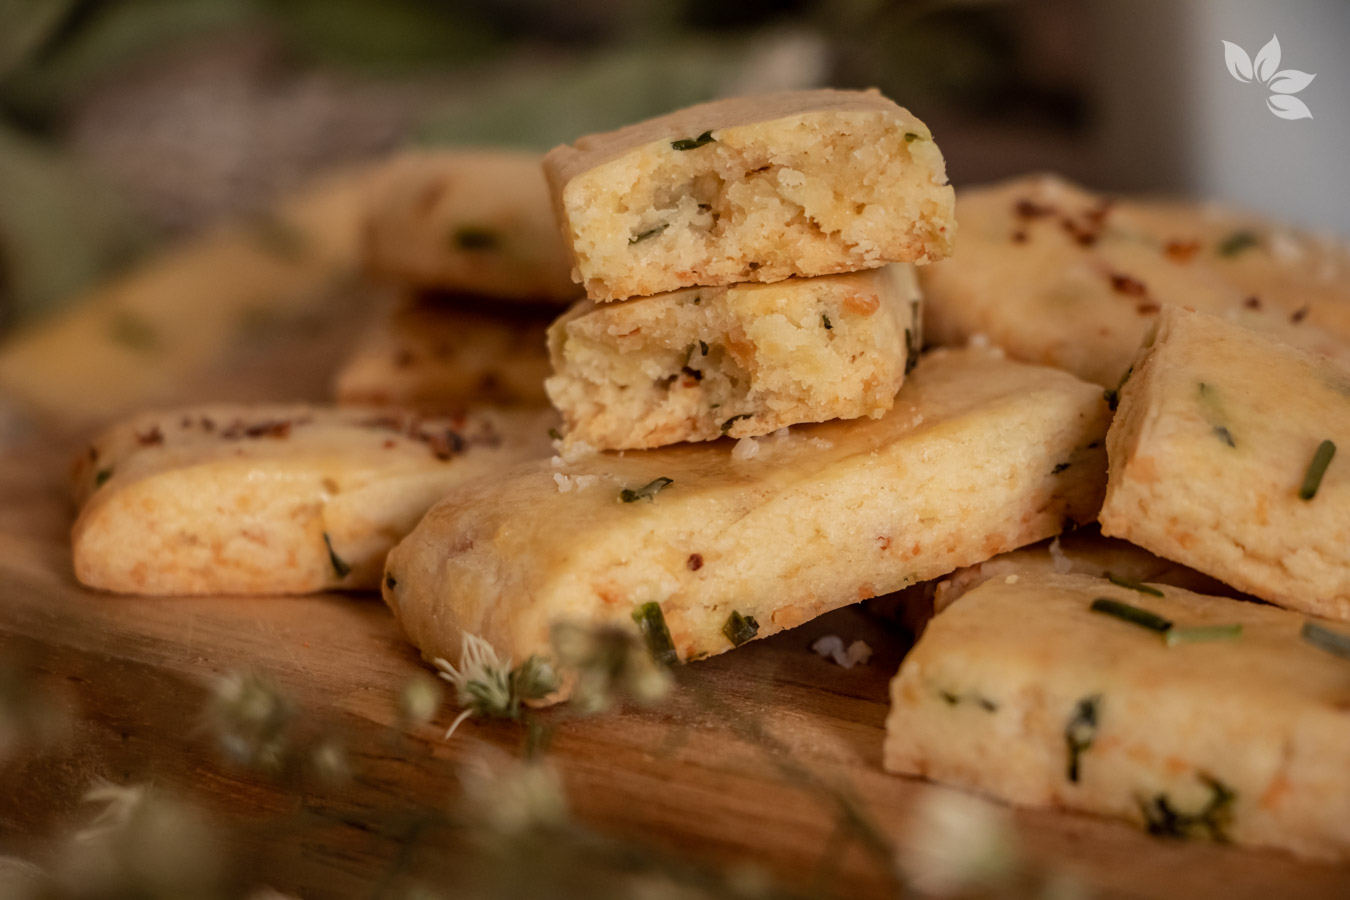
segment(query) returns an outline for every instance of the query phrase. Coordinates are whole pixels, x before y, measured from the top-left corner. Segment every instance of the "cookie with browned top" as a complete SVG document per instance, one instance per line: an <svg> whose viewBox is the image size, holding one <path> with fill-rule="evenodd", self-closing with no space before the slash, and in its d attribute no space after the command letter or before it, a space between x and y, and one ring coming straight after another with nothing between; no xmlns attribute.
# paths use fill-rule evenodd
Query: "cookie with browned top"
<svg viewBox="0 0 1350 900"><path fill-rule="evenodd" d="M896 262L929 262L949 255L955 230L952 189L947 185L944 160L927 126L878 92L814 90L736 98L699 105L606 134L588 136L550 151L544 163L565 241L572 253L573 275L593 300L608 301L689 287L840 273Z"/></svg>

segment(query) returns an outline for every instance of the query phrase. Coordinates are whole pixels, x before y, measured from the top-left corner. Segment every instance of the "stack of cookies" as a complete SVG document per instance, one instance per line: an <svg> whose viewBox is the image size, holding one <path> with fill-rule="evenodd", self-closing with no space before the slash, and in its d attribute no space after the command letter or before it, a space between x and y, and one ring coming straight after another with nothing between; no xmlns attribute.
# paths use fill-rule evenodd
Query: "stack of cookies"
<svg viewBox="0 0 1350 900"><path fill-rule="evenodd" d="M471 403L537 407L547 405L542 384L549 371L544 342L547 325L578 293L570 280L565 249L557 233L538 156L529 153L481 150L411 154L394 160L375 193L365 230L364 263L382 293L371 325L337 377L336 394L342 404L405 406L433 412L456 411Z"/></svg>
<svg viewBox="0 0 1350 900"><path fill-rule="evenodd" d="M925 124L877 92L819 90L737 99L702 105L552 150L543 161L576 279L589 295L550 328L549 349L554 372L547 393L564 416L566 443L612 450L650 448L681 442L764 435L793 424L884 415L918 354L920 313L912 265L947 257L955 229L943 158Z"/></svg>
<svg viewBox="0 0 1350 900"><path fill-rule="evenodd" d="M559 455L455 487L389 555L383 595L424 657L457 660L466 634L484 639L506 658L551 657L550 627L561 620L640 629L654 655L667 662L695 660L802 623L826 611L936 577L1058 533L1066 522L1091 522L1102 497L1107 406L1099 389L1062 372L1011 362L984 350L937 351L919 359L919 300L912 267L948 255L955 226L942 156L924 124L879 94L824 90L730 100L700 106L552 150L543 163L575 277L589 295L549 328L549 395L565 420Z"/></svg>

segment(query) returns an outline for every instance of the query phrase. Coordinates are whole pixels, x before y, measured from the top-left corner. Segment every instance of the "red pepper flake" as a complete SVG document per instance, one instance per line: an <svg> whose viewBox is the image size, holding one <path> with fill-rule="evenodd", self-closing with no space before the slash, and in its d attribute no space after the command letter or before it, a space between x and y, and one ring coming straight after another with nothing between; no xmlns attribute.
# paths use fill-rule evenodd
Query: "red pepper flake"
<svg viewBox="0 0 1350 900"><path fill-rule="evenodd" d="M1056 211L1052 206L1038 204L1027 198L1017 200L1014 206L1014 214L1020 219L1033 219L1047 217L1055 215Z"/></svg>
<svg viewBox="0 0 1350 900"><path fill-rule="evenodd" d="M1310 311L1310 306L1305 304L1305 305L1293 313L1290 318L1291 323L1296 324L1300 323L1306 318Z"/></svg>
<svg viewBox="0 0 1350 900"><path fill-rule="evenodd" d="M246 437L253 438L266 437L283 439L289 436L293 423L289 421L265 421L245 428L243 433Z"/></svg>
<svg viewBox="0 0 1350 900"><path fill-rule="evenodd" d="M1192 240L1193 241L1169 241L1164 248L1164 252L1171 261L1181 264L1188 263L1193 259L1200 249L1200 242Z"/></svg>
<svg viewBox="0 0 1350 900"><path fill-rule="evenodd" d="M150 446L162 444L165 440L162 432L158 425L154 425L148 432L142 433L137 433L136 438L138 443L143 446Z"/></svg>
<svg viewBox="0 0 1350 900"><path fill-rule="evenodd" d="M692 571L697 571L702 568L704 561L702 555L698 553L692 553L687 560L687 568Z"/></svg>
<svg viewBox="0 0 1350 900"><path fill-rule="evenodd" d="M1254 295L1245 299L1243 303L1245 308L1253 310L1260 310L1262 305L1259 297Z"/></svg>
<svg viewBox="0 0 1350 900"><path fill-rule="evenodd" d="M1099 237L1099 229L1095 226L1084 226L1068 218L1061 219L1062 226L1078 244L1085 247L1094 245Z"/></svg>
<svg viewBox="0 0 1350 900"><path fill-rule="evenodd" d="M1022 229L1018 229L1012 233L1011 240L1015 243L1026 243L1028 240L1028 235L1026 231Z"/></svg>
<svg viewBox="0 0 1350 900"><path fill-rule="evenodd" d="M1109 276L1112 288L1117 292L1125 295L1142 297L1147 295L1147 289L1143 282L1127 275L1116 273L1110 273Z"/></svg>
<svg viewBox="0 0 1350 900"><path fill-rule="evenodd" d="M877 540L880 550L884 551L889 550L892 542L890 536L879 536Z"/></svg>
<svg viewBox="0 0 1350 900"><path fill-rule="evenodd" d="M1142 315L1150 315L1157 314L1161 308L1159 304L1152 302L1139 303L1136 308L1138 313Z"/></svg>
<svg viewBox="0 0 1350 900"><path fill-rule="evenodd" d="M1106 219L1114 205L1114 201L1110 199L1102 199L1097 206L1087 211L1084 216L1092 226L1099 230L1104 224Z"/></svg>
<svg viewBox="0 0 1350 900"><path fill-rule="evenodd" d="M397 441L393 439L388 439L383 442L383 447L386 449L391 449L397 447Z"/></svg>

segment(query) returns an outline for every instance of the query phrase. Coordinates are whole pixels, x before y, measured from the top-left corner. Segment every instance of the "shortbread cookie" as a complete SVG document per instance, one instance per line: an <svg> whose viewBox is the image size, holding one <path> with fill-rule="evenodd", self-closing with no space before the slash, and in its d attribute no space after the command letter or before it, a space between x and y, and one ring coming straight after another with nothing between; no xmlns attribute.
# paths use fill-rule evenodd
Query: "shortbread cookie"
<svg viewBox="0 0 1350 900"><path fill-rule="evenodd" d="M424 657L457 660L463 633L476 634L516 661L549 652L550 627L558 621L637 628L635 616L671 635L662 655L694 660L797 625L832 609L928 579L1058 532L1067 520L1091 521L1103 488L1103 437L1109 413L1098 389L1059 371L1013 363L992 354L964 351L925 356L885 417L800 426L770 438L685 445L521 466L502 479L480 480L453 490L389 556L383 596Z"/></svg>
<svg viewBox="0 0 1350 900"><path fill-rule="evenodd" d="M1022 577L1055 574L1070 574L1109 578L1120 584L1158 583L1205 594L1251 599L1214 578L1156 555L1123 540L1103 537L1095 524L1001 554L983 562L956 570L945 578L912 586L900 592L875 599L867 605L871 612L900 623L913 634L920 634L930 620L970 590L990 580L1002 580L1015 585Z"/></svg>
<svg viewBox="0 0 1350 900"><path fill-rule="evenodd" d="M1350 252L1341 241L1298 234L1249 215L1212 207L1176 202L1117 200L1089 192L1053 176L1035 176L960 192L957 204L962 233L959 253L950 260L919 270L927 305L928 339L951 346L981 335L1021 360L1057 366L1113 389L1162 306L1175 304L1213 313L1350 365Z"/></svg>
<svg viewBox="0 0 1350 900"><path fill-rule="evenodd" d="M83 505L72 534L76 577L86 585L115 592L149 594L279 594L375 587L387 552L449 488L458 483L549 452L550 412L477 411L459 418L426 419L395 413L302 406L216 405L139 415L105 431L78 461L75 473L76 500Z"/></svg>
<svg viewBox="0 0 1350 900"><path fill-rule="evenodd" d="M407 285L508 300L567 304L582 294L570 277L570 264L556 225L538 156L524 152L479 150L411 154L397 159L372 212L368 226L367 261L373 271Z"/></svg>
<svg viewBox="0 0 1350 900"><path fill-rule="evenodd" d="M96 423L151 404L177 402L198 394L194 386L228 371L237 385L238 371L259 346L302 329L313 333L317 315L327 322L366 301L361 290L353 291L361 229L370 196L385 174L377 165L326 178L264 214L216 228L160 255L74 302L69 309L11 336L0 351L0 393L45 418Z"/></svg>
<svg viewBox="0 0 1350 900"><path fill-rule="evenodd" d="M613 132L581 138L574 145L557 147L546 156L544 166L574 264L573 275L593 300L608 301L693 286L823 275L874 267L890 262L927 262L948 256L955 230L952 189L947 185L944 160L925 124L877 92L814 90L736 98L695 106Z"/></svg>
<svg viewBox="0 0 1350 900"><path fill-rule="evenodd" d="M468 404L489 403L515 406L547 406L544 382L549 374L546 332L554 313L536 308L501 304L492 312L482 311L481 301L448 296L423 294L388 297L386 308L379 312L336 377L337 402L346 405L392 405L436 412L460 411Z"/></svg>
<svg viewBox="0 0 1350 900"><path fill-rule="evenodd" d="M1129 820L1158 835L1281 848L1309 858L1350 859L1350 776L1344 761L1350 742L1350 662L1316 644L1326 627L1284 610L1155 585L1147 594L1088 576L1039 574L1011 584L996 578L971 591L935 619L902 664L892 686L884 754L885 768L985 793L1014 804L1075 810Z"/></svg>
<svg viewBox="0 0 1350 900"><path fill-rule="evenodd" d="M1110 460L1110 484L1101 519L1103 533L1130 541L1271 602L1320 615L1350 619L1350 460L1341 456L1350 452L1350 370L1213 316L1168 307L1121 391L1120 408L1107 441Z"/></svg>
<svg viewBox="0 0 1350 900"><path fill-rule="evenodd" d="M553 403L564 415L568 443L579 441L599 449L649 448L679 442L762 435L793 424L881 415L891 408L911 360L917 362L920 324L918 292L911 265L896 264L853 274L685 290L611 304L583 301L550 328L549 349L555 375L546 383Z"/></svg>

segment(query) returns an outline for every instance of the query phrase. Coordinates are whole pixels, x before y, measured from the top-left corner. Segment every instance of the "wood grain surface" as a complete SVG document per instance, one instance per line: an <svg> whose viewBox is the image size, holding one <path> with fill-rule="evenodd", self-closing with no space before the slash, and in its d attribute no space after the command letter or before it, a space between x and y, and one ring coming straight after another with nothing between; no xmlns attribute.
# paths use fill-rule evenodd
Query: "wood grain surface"
<svg viewBox="0 0 1350 900"><path fill-rule="evenodd" d="M448 743L441 738L455 710L447 705L431 726L400 730L395 700L421 664L376 596L351 595L274 598L147 598L101 595L78 587L71 572L65 473L80 440L19 429L0 463L0 659L28 666L79 709L73 740L53 751L0 766L0 852L47 860L57 836L89 815L79 797L96 777L118 782L152 780L208 808L228 828L228 854L241 879L307 897L378 897L421 811L449 808L462 789L457 766L490 748L518 755L526 733L518 723L467 721ZM894 896L894 882L874 854L833 840L838 815L829 798L792 775L763 746L746 738L741 723L757 722L788 748L790 760L826 783L844 785L894 842L901 840L917 802L939 787L888 775L880 767L887 684L907 644L903 634L853 607L724 655L683 667L677 692L666 705L581 717L561 707L538 715L556 726L548 754L561 772L575 817L593 829L708 864L753 863L795 889L842 897ZM1126 825L1049 811L1018 811L1013 821L1029 858L1074 873L1097 897L1350 897L1350 868L1302 863L1281 854L1154 839ZM344 788L307 785L298 793L222 761L200 723L212 679L243 668L268 673L320 727L340 736L350 749L356 775ZM828 633L866 640L877 652L869 664L847 671L809 651L813 638ZM448 834L430 851L442 865L470 852L465 842Z"/></svg>

